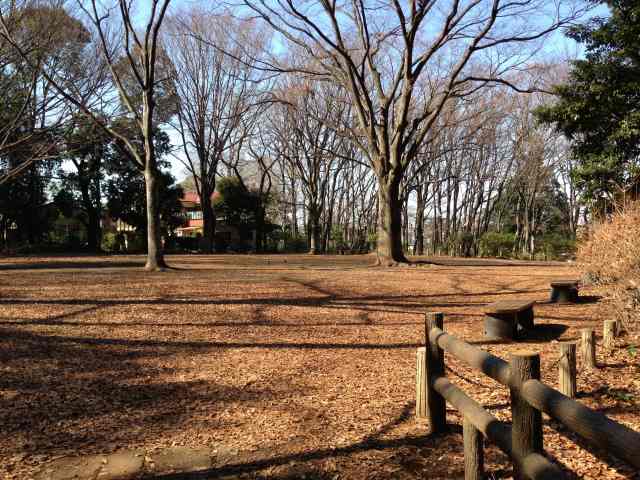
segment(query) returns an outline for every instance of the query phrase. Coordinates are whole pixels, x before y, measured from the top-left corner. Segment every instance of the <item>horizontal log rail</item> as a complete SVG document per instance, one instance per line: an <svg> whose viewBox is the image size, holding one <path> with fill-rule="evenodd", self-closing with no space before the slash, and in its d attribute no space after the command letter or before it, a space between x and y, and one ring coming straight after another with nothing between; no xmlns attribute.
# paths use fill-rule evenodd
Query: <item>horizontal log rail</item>
<svg viewBox="0 0 640 480"><path fill-rule="evenodd" d="M469 366L478 370L503 385L508 386L511 375L511 370L508 362L481 349L473 346L445 332L437 327L430 329L429 336L430 340L435 343L441 348L455 357L463 361Z"/></svg>
<svg viewBox="0 0 640 480"><path fill-rule="evenodd" d="M602 413L593 410L539 381L535 380L529 380L522 385L522 395L533 407L543 412L563 424L570 430L592 443L639 469L640 469L640 433L611 419Z"/></svg>
<svg viewBox="0 0 640 480"><path fill-rule="evenodd" d="M563 477L561 470L544 456L537 453L531 453L523 457L512 450L512 429L510 425L497 419L489 413L479 404L464 393L461 389L444 377L440 377L434 381L434 389L459 411L464 413L465 417L491 442L497 446L519 464L520 470L527 478L533 478L539 480L556 480Z"/></svg>
<svg viewBox="0 0 640 480"><path fill-rule="evenodd" d="M422 413L417 410L418 416L428 417L433 433L444 431L445 415L444 400L455 407L473 427L512 458L514 462L514 477L521 479L528 478L532 479L563 478L561 470L543 455L541 411L545 413L594 445L640 469L640 433L612 420L602 413L593 410L570 398L540 381L539 355L525 352L512 355L510 363L445 332L443 328L443 313L431 313L426 316L425 330L426 346L418 351L418 400L424 408ZM445 351L511 390L512 425L499 421L461 389L446 378L443 355ZM482 466L476 465L477 472L465 472L465 478L481 478ZM478 463L471 461L470 466Z"/></svg>

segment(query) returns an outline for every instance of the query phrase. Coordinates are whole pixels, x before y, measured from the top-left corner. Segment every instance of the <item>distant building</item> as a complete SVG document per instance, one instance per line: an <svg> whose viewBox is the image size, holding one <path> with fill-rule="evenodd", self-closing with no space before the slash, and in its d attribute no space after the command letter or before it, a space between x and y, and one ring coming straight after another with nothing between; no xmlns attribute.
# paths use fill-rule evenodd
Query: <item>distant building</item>
<svg viewBox="0 0 640 480"><path fill-rule="evenodd" d="M203 217L201 209L200 197L195 191L185 191L183 197L180 201L182 207L184 219L183 225L177 228L175 233L178 238L201 238L203 235ZM236 226L226 225L224 217L216 217L216 249L225 251L228 247L232 250L245 249L255 249L255 230L251 230L243 235ZM217 191L211 197L212 202L220 195Z"/></svg>
<svg viewBox="0 0 640 480"><path fill-rule="evenodd" d="M186 191L180 201L182 207L184 218L184 224L176 229L176 237L195 237L203 235L203 219L200 198L196 191ZM216 191L211 197L211 202L219 195Z"/></svg>

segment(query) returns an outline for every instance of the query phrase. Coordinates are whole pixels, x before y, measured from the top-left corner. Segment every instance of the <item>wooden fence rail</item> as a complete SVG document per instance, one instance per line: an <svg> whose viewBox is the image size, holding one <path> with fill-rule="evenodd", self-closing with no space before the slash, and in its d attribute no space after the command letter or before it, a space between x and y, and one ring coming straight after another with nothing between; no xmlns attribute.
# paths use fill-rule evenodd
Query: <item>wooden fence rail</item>
<svg viewBox="0 0 640 480"><path fill-rule="evenodd" d="M444 315L440 313L427 313L425 322L426 346L418 352L417 403L421 408L416 410L417 416L424 416L429 420L432 432L439 433L446 429L446 401L454 406L464 417L469 438L465 440L465 457L473 456L465 461L465 479L481 478L482 472L482 455L477 453L478 441L473 437L475 429L510 456L514 462L515 477L519 479L555 479L562 478L561 470L543 455L541 411L563 424L570 430L613 455L640 469L640 433L620 424L568 397L540 381L539 354L527 352L514 353L508 362L469 344L445 332L443 328ZM445 377L444 351L511 389L512 425L497 420L479 404Z"/></svg>

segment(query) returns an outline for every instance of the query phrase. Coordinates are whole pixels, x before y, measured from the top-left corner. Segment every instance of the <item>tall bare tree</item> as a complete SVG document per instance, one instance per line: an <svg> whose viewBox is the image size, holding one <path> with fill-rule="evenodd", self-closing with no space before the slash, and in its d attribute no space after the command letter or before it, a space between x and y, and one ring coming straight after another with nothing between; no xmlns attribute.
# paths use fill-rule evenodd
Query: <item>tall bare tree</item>
<svg viewBox="0 0 640 480"><path fill-rule="evenodd" d="M141 17L132 9L136 6L134 0L119 0L107 7L97 0L78 0L78 6L85 14L92 26L105 64L111 74L113 84L122 104L135 125L140 142L104 121L104 117L96 114L87 103L87 99L78 93L77 84L71 82L62 72L42 66L41 73L51 87L55 89L64 99L77 107L102 129L111 136L140 168L145 176L147 220L147 258L145 269L151 271L163 270L166 266L162 252L158 192L158 176L159 172L154 142L154 131L156 124L157 91L158 85L164 79L159 79L157 73L160 31L171 0L151 0L145 22L140 28L134 19ZM10 18L0 11L0 36L28 62L33 62L20 43L12 26ZM86 59L95 61L95 57Z"/></svg>
<svg viewBox="0 0 640 480"><path fill-rule="evenodd" d="M335 171L342 158L344 145L347 141L340 132L344 130L344 124L348 121L349 109L342 92L332 84L316 84L315 83L290 77L281 82L276 94L280 99L279 105L273 108L269 121L277 143L280 147L279 153L295 172L300 181L305 201L310 254L317 254L323 251L321 220L326 208L331 181L335 178Z"/></svg>
<svg viewBox="0 0 640 480"><path fill-rule="evenodd" d="M174 70L173 82L178 99L178 106L176 127L182 137L184 153L183 162L194 180L195 187L200 199L203 218L203 229L206 252L212 252L214 248L216 219L211 200L215 188L219 165L238 145L242 138L249 118L258 103L260 93L258 71L252 67L265 41L264 34L256 29L255 22L237 20L228 15L220 15L195 7L171 18L165 39Z"/></svg>
<svg viewBox="0 0 640 480"><path fill-rule="evenodd" d="M265 67L330 77L350 93L358 121L353 131L377 176L379 209L377 249L379 263L388 264L406 261L402 250L400 184L408 166L413 160L449 100L465 96L489 84L510 83L507 76L509 69L524 67L532 50L526 46L546 36L576 18L581 13L567 1L527 0L516 2L501 0L442 0L380 1L374 9L364 0L243 0L243 4L277 31L282 37L305 53L304 63L280 64L275 60ZM309 57L317 63L313 68L309 67Z"/></svg>

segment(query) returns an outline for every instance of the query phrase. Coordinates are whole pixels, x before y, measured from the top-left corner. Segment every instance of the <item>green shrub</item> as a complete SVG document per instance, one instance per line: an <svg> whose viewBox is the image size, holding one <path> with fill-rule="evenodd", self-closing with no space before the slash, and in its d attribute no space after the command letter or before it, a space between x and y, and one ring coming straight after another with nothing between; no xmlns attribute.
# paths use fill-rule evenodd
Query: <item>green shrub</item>
<svg viewBox="0 0 640 480"><path fill-rule="evenodd" d="M558 233L552 233L554 234L549 234L542 237L539 243L539 253L541 253L545 260L560 259L574 256L576 248L576 244L574 239Z"/></svg>
<svg viewBox="0 0 640 480"><path fill-rule="evenodd" d="M284 244L284 252L293 253L302 253L308 251L308 243L306 237L301 235L291 235L291 232L285 231L283 236Z"/></svg>
<svg viewBox="0 0 640 480"><path fill-rule="evenodd" d="M515 243L515 234L511 233L499 232L486 232L480 239L479 245L480 249L480 256L489 257L508 257L512 255L513 250Z"/></svg>
<svg viewBox="0 0 640 480"><path fill-rule="evenodd" d="M342 227L338 226L333 226L331 233L331 237L330 237L333 242L333 246L332 250L335 254L335 252L343 252L347 247L346 243L344 240L344 236L343 232Z"/></svg>
<svg viewBox="0 0 640 480"><path fill-rule="evenodd" d="M146 239L144 233L137 233L128 237L127 246L127 253L146 253Z"/></svg>
<svg viewBox="0 0 640 480"><path fill-rule="evenodd" d="M119 244L118 235L114 232L105 232L102 237L101 247L103 251L108 252L115 252L119 250Z"/></svg>
<svg viewBox="0 0 640 480"><path fill-rule="evenodd" d="M307 240L304 236L298 235L298 236L290 238L286 244L287 251L295 252L299 253L301 252L305 252L309 249Z"/></svg>

